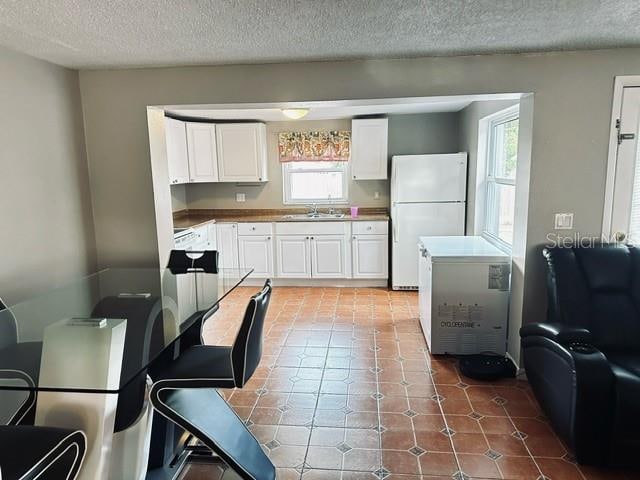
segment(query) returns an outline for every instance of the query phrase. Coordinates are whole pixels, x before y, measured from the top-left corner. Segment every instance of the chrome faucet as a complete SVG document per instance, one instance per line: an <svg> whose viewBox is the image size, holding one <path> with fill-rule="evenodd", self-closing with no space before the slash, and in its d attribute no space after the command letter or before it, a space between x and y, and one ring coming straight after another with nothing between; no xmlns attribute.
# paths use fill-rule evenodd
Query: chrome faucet
<svg viewBox="0 0 640 480"><path fill-rule="evenodd" d="M315 203L311 205L306 205L306 206L309 210L309 212L307 212L307 215L312 216L317 216L318 214L318 207L316 203Z"/></svg>

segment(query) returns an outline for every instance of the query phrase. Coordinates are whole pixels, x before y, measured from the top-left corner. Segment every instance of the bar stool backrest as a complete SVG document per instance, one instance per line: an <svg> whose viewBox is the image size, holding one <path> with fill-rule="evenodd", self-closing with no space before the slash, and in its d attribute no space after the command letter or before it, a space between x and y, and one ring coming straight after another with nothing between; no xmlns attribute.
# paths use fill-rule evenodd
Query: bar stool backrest
<svg viewBox="0 0 640 480"><path fill-rule="evenodd" d="M15 317L11 311L4 303L0 297L0 349L4 348L17 343L17 327Z"/></svg>
<svg viewBox="0 0 640 480"><path fill-rule="evenodd" d="M213 274L218 274L219 256L218 251L214 250L195 251L177 250L171 250L167 266L173 274L184 274L194 272L201 272Z"/></svg>
<svg viewBox="0 0 640 480"><path fill-rule="evenodd" d="M250 379L258 366L262 355L262 346L263 328L272 290L271 281L267 279L262 290L251 298L247 307L244 318L235 340L232 350L231 356L234 381L237 388L242 388L246 382Z"/></svg>

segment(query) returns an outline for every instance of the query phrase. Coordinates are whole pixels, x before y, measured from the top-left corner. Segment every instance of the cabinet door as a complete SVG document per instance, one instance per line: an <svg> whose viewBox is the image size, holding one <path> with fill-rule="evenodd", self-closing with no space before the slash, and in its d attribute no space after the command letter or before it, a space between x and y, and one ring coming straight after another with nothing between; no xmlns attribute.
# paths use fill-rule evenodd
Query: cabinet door
<svg viewBox="0 0 640 480"><path fill-rule="evenodd" d="M217 245L219 253L219 261L222 268L230 269L231 268L239 268L238 247L237 224L217 224L216 228L217 232Z"/></svg>
<svg viewBox="0 0 640 480"><path fill-rule="evenodd" d="M174 184L187 183L189 179L187 140L185 123L181 121L169 118L165 118L165 132L167 152L169 183Z"/></svg>
<svg viewBox="0 0 640 480"><path fill-rule="evenodd" d="M273 241L271 236L238 236L240 268L253 268L252 277L263 278L268 278L273 277L274 270L273 263Z"/></svg>
<svg viewBox="0 0 640 480"><path fill-rule="evenodd" d="M308 236L296 235L280 235L276 237L276 250L277 266L276 271L277 277L288 278L311 278L311 264L309 256L309 244L310 240Z"/></svg>
<svg viewBox="0 0 640 480"><path fill-rule="evenodd" d="M210 250L217 250L217 233L216 224L212 222L207 224L208 236L208 240L207 249Z"/></svg>
<svg viewBox="0 0 640 480"><path fill-rule="evenodd" d="M218 182L218 165L216 145L216 127L214 124L202 123L186 123L189 171L190 182L194 183L203 182Z"/></svg>
<svg viewBox="0 0 640 480"><path fill-rule="evenodd" d="M352 120L352 140L351 163L351 175L354 180L383 179L387 179L387 172L388 154L387 150L388 136L388 121L385 117L381 119L356 119Z"/></svg>
<svg viewBox="0 0 640 480"><path fill-rule="evenodd" d="M312 278L345 278L348 276L346 240L344 235L321 235L321 236L311 236L311 250Z"/></svg>
<svg viewBox="0 0 640 480"><path fill-rule="evenodd" d="M353 278L388 278L388 235L353 235L352 242Z"/></svg>
<svg viewBox="0 0 640 480"><path fill-rule="evenodd" d="M180 323L185 321L198 310L197 294L197 290L200 286L196 277L191 274L186 275L175 275L176 298L178 309L178 320Z"/></svg>
<svg viewBox="0 0 640 480"><path fill-rule="evenodd" d="M266 126L261 123L246 123L242 124L218 124L216 129L219 173L219 179L223 182L262 182L267 181L267 175L266 164L267 160L266 145Z"/></svg>

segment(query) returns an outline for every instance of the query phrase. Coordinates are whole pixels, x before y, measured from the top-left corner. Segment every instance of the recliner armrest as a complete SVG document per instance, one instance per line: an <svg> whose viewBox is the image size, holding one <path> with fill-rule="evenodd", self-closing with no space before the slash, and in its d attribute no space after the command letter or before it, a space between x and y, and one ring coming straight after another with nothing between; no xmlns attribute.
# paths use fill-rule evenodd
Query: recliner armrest
<svg viewBox="0 0 640 480"><path fill-rule="evenodd" d="M560 323L529 323L521 327L520 332L520 337L523 338L534 336L541 336L555 341L564 345L574 343L590 344L592 341L592 336L590 331L584 328L568 326Z"/></svg>

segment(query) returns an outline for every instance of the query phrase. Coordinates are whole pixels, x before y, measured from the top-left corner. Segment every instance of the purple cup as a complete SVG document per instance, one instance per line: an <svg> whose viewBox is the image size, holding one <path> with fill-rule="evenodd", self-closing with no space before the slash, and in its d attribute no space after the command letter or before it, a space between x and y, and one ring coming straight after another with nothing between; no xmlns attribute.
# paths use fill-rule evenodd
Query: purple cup
<svg viewBox="0 0 640 480"><path fill-rule="evenodd" d="M358 217L358 208L357 206L354 206L350 207L350 213L352 218L354 218Z"/></svg>

